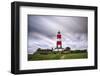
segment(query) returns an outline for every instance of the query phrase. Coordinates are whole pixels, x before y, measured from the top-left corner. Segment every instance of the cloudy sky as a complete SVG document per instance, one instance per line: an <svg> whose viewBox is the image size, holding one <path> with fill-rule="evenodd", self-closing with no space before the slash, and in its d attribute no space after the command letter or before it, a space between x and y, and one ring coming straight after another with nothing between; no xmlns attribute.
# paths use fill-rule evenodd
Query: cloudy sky
<svg viewBox="0 0 100 76"><path fill-rule="evenodd" d="M87 46L88 42L88 37L87 39L88 35L87 37L88 33L86 32L88 32L88 28L87 23L88 25L88 19L87 17L83 17L69 16L47 16L39 15L41 16L37 15L28 15L28 53L30 54L34 53L37 49L38 48L44 48L42 49L51 48L55 48L56 46L56 40L57 42L56 36L58 31L60 30L62 35L62 44L63 48L67 47L71 47L72 50L81 49L87 49L88 45Z"/></svg>

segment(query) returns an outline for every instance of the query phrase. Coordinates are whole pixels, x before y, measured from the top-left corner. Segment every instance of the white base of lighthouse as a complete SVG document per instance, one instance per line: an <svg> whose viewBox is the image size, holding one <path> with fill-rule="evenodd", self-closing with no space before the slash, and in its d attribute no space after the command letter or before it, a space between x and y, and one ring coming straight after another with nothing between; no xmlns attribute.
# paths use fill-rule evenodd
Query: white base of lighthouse
<svg viewBox="0 0 100 76"><path fill-rule="evenodd" d="M58 48L60 49L55 48L55 49L52 50L55 51L63 51L65 49L61 48Z"/></svg>

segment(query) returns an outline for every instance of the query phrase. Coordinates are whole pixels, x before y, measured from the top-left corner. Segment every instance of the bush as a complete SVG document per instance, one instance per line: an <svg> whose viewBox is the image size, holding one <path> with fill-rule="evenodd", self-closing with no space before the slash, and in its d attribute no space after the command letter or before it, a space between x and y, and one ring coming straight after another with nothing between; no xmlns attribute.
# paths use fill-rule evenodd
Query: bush
<svg viewBox="0 0 100 76"><path fill-rule="evenodd" d="M72 49L69 47L67 47L63 50L66 51L70 51Z"/></svg>

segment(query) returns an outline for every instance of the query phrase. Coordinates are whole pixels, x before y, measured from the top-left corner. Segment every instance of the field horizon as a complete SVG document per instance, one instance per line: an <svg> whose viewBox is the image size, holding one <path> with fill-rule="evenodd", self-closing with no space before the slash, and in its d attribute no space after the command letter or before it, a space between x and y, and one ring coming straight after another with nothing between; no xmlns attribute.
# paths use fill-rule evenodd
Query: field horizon
<svg viewBox="0 0 100 76"><path fill-rule="evenodd" d="M28 61L32 61L41 60L55 60L68 59L83 59L88 58L88 55L87 50L82 51L78 50L74 51L69 50L71 51L54 51L50 52L52 51L46 52L42 52L38 51L33 54L28 54Z"/></svg>

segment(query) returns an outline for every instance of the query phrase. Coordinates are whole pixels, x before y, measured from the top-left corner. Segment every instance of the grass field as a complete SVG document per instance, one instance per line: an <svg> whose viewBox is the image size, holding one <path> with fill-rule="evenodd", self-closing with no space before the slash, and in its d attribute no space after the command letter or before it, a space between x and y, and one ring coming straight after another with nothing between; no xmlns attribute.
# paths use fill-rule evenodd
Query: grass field
<svg viewBox="0 0 100 76"><path fill-rule="evenodd" d="M75 53L77 52L73 53L75 52L71 53L73 52L63 54L60 52L55 53L51 52L53 53L44 54L36 53L32 55L33 54L28 54L28 59L29 61L40 60L52 60L65 59L79 59L88 58L88 56L87 52L85 52Z"/></svg>

